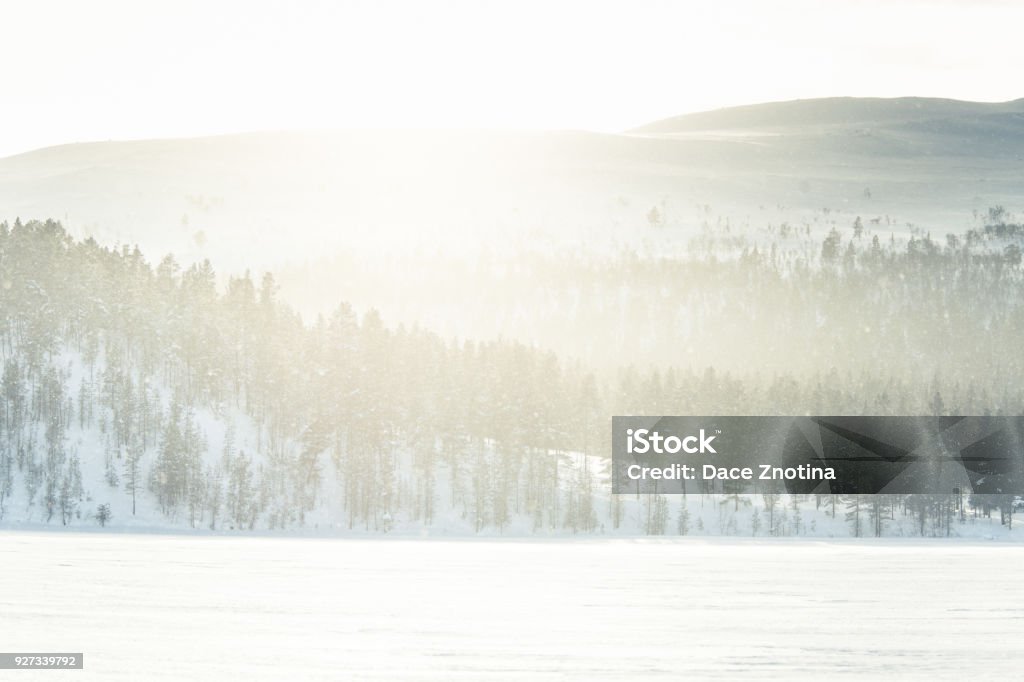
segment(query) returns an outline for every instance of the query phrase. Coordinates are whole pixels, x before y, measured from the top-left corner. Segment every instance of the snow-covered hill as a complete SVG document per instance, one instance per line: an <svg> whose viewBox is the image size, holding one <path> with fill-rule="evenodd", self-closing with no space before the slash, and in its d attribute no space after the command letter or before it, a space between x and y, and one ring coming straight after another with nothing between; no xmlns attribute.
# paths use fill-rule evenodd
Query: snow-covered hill
<svg viewBox="0 0 1024 682"><path fill-rule="evenodd" d="M188 490L189 499L170 505L160 502L161 455L170 426L136 457L116 441L112 421L120 418L102 402L87 404L108 375L103 359L90 364L78 351L67 349L54 357L52 379L75 389L63 407L69 428L57 439L44 423L26 424L17 435L5 431L4 443L25 443L9 459L0 497L0 528L134 531L345 536L382 535L428 537L622 537L661 535L839 538L875 536L876 530L869 495L855 501L837 496L611 495L606 460L600 457L548 452L559 482L550 508L529 513L524 509L509 509L502 524L493 518L497 489L479 491L481 466L497 473L503 464L495 443L485 440L471 456L475 469L439 463L425 486L414 453L402 450L392 457L394 498L373 515L354 520L345 503L345 474L334 459L324 456L320 482L308 493L314 504L298 513L287 508L292 498L276 496L267 483L270 464L261 458L261 437L256 422L239 409L199 407L179 416L182 435L195 440L199 470L208 473L198 490ZM1000 523L998 510L949 508L947 517L931 508L923 523L916 508L903 497L886 498L877 530L883 537L961 537L1020 541L1024 534ZM50 489L47 474L25 462L24 449L36 443L64 449L64 459ZM172 419L174 391L158 382L145 382L151 417ZM525 489L526 479L514 485Z"/></svg>
<svg viewBox="0 0 1024 682"><path fill-rule="evenodd" d="M702 328L725 324L712 341L721 349L733 338L747 354L758 337L766 339L766 359L780 360L783 349L811 364L803 371L727 371L661 366L642 373L633 365L609 377L544 350L512 341L455 342L418 328L389 327L375 311L359 316L346 303L308 325L277 298L273 275L230 277L221 288L208 261L183 269L170 256L151 266L141 251L73 240L56 222L0 223L0 503L3 524L13 527L119 527L234 532L526 535L704 534L721 535L1010 535L1009 499L955 499L951 496L688 498L611 496L604 461L611 414L862 413L936 414L1017 413L1024 408L1023 365L1014 360L1022 322L1020 250L985 246L1019 238L1024 228L1001 219L990 229L944 246L916 237L902 250L873 241L840 253L833 242L823 243L821 267L791 266L750 252L739 260L696 262L712 289L681 290L706 302L732 291L767 295L747 302L761 323L737 315L731 302L701 308ZM878 310L892 311L871 320L904 355L885 365L872 353L863 321ZM661 262L628 261L608 272L610 279L646 272L664 291L674 271ZM848 375L820 372L842 350ZM951 302L944 282L969 282ZM792 305L781 305L773 291L792 292ZM995 502L1003 506L1001 524L988 515ZM640 317L622 321L622 330L637 330ZM900 284L879 287L881 272ZM862 370L848 373L858 357ZM950 343L930 342L939 333Z"/></svg>
<svg viewBox="0 0 1024 682"><path fill-rule="evenodd" d="M1020 101L992 104L911 98L888 100L842 98L767 104L688 115L625 133L452 131L274 132L179 140L148 140L65 145L0 159L0 218L55 217L76 236L139 245L149 254L174 253L182 262L209 258L220 271L293 268L282 293L303 312L325 312L318 295L323 287L364 289L354 279L362 269L401 278L412 254L419 277L429 282L442 278L452 255L498 252L510 248L600 248L615 252L645 244L657 250L689 242L708 223L724 222L734 227L803 223L827 233L813 218L826 210L841 224L877 217L889 231L906 232L908 223L939 234L964 229L974 211L1020 203L1019 166L1024 154L1024 115ZM356 305L380 307L389 302L368 286ZM348 260L369 264L346 275L336 264ZM420 321L430 317L436 306L421 307Z"/></svg>

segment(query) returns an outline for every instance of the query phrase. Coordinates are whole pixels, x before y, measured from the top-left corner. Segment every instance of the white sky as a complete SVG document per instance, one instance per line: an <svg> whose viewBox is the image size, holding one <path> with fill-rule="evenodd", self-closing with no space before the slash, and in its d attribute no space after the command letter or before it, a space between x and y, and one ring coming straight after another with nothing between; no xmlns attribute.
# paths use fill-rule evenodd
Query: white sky
<svg viewBox="0 0 1024 682"><path fill-rule="evenodd" d="M837 95L885 96L916 95L995 101L1024 97L1019 71L1024 64L1024 3L964 1L742 0L653 2L531 1L275 2L70 0L0 0L0 156L59 143L105 139L182 136L255 130L357 127L474 127L620 129L684 112L762 101Z"/></svg>

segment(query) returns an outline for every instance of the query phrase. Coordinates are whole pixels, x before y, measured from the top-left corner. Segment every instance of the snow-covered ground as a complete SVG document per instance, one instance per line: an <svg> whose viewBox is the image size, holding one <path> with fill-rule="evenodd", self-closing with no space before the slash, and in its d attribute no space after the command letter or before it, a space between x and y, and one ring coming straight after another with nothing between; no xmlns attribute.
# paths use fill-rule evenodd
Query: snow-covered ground
<svg viewBox="0 0 1024 682"><path fill-rule="evenodd" d="M294 539L64 532L18 533L0 533L0 628L4 651L84 652L84 673L18 672L18 681L74 675L76 680L292 680L671 679L806 678L1015 679L1024 667L1024 591L1017 589L1024 548L1013 544L956 540L813 541L716 539L565 541L489 541Z"/></svg>

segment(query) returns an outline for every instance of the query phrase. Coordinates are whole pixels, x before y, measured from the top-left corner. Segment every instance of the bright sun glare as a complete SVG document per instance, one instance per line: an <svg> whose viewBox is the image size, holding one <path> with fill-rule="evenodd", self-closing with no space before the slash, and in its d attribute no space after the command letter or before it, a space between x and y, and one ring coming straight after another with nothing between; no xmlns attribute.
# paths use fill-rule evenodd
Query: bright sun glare
<svg viewBox="0 0 1024 682"><path fill-rule="evenodd" d="M301 13L282 2L167 2L156 12L151 4L109 0L90 4L54 1L4 6L5 38L0 44L3 92L18 106L6 106L0 156L46 145L85 140L198 135L261 129L400 127L577 128L610 132L689 111L762 101L834 95L890 96L925 95L996 101L1019 97L1011 67L1024 61L1024 48L1015 33L1024 22L1024 7L1010 3L772 2L517 2L513 3L307 2Z"/></svg>

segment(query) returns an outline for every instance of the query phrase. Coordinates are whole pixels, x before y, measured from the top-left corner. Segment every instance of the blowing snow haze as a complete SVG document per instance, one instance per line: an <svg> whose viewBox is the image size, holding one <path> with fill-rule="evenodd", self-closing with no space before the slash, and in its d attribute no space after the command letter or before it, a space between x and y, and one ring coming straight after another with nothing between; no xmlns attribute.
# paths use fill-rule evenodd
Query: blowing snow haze
<svg viewBox="0 0 1024 682"><path fill-rule="evenodd" d="M995 104L924 98L830 98L742 106L670 118L615 135L574 131L529 132L376 130L314 133L272 132L201 138L69 144L0 159L0 206L5 219L57 217L76 237L93 236L102 243L138 244L147 255L172 252L184 263L209 258L221 274L272 268L278 275L284 297L306 315L330 311L342 297L361 308L376 306L388 320L421 323L445 333L483 337L502 334L586 353L575 340L547 338L533 325L521 324L521 305L495 313L480 287L466 286L461 274L485 270L504 287L532 286L513 254L589 251L614 257L632 250L669 255L746 234L734 247L753 247L780 227L816 237L860 219L884 239L903 238L917 231L938 236L966 230L989 206L1012 206L1019 195L1019 168L1024 155L1024 99Z"/></svg>

